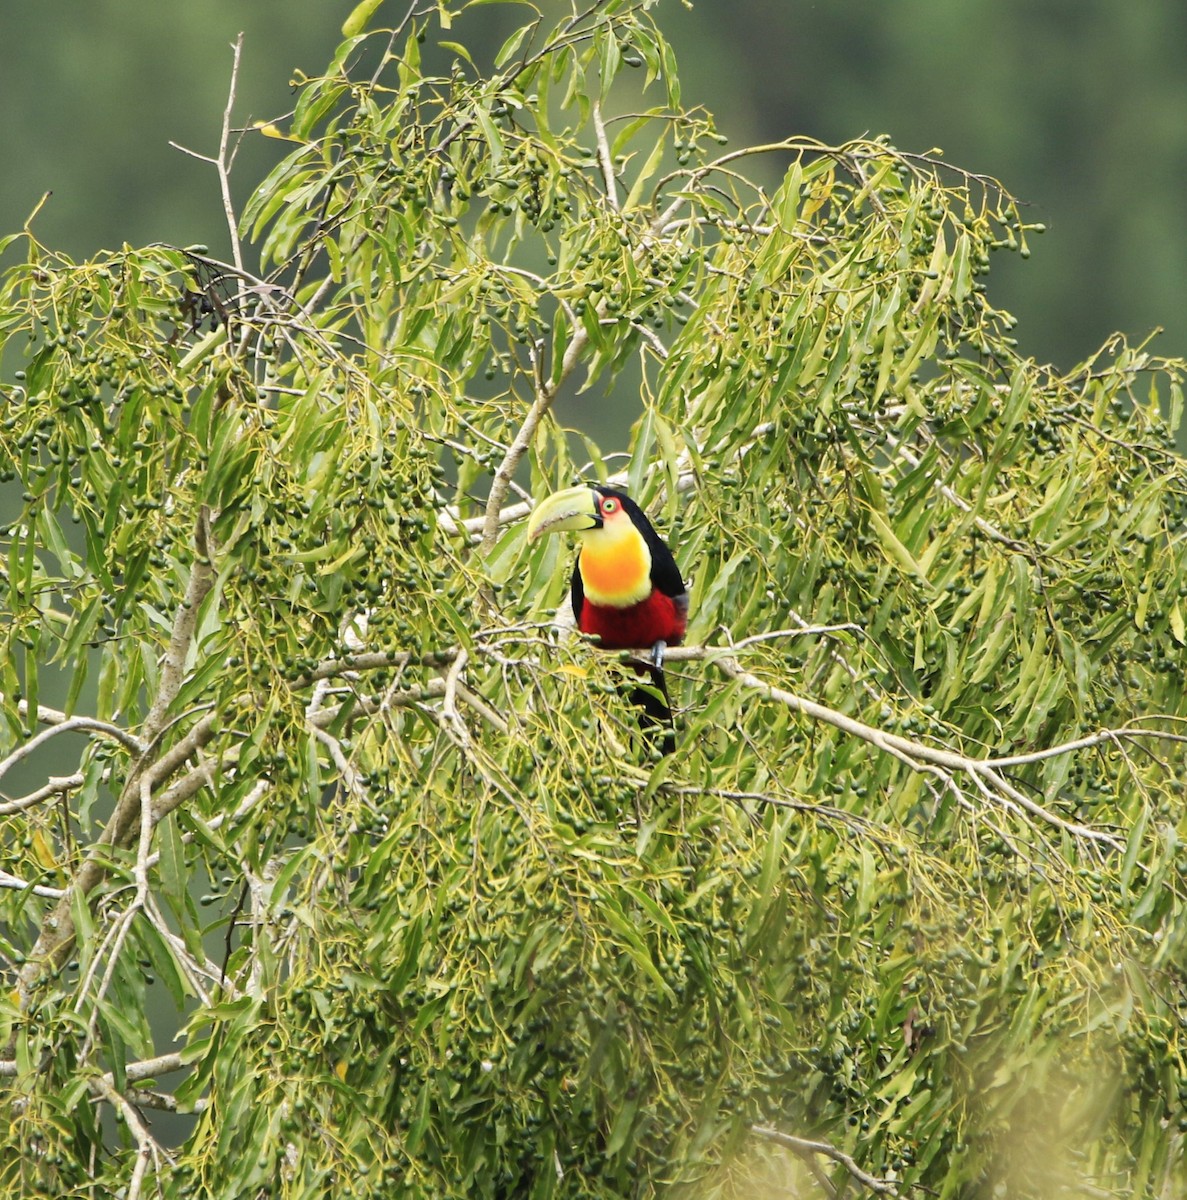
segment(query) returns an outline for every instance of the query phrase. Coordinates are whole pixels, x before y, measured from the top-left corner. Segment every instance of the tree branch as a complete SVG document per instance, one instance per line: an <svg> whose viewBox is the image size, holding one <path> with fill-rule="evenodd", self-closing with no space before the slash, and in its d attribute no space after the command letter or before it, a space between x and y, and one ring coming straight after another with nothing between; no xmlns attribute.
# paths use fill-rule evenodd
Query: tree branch
<svg viewBox="0 0 1187 1200"><path fill-rule="evenodd" d="M233 259L238 269L243 270L243 259L230 185L230 171L235 153L229 151L232 113L235 101L244 35L241 31L233 44L233 61L227 101L224 111L216 166L218 174L225 218L227 223Z"/></svg>
<svg viewBox="0 0 1187 1200"><path fill-rule="evenodd" d="M592 120L594 128L599 160L604 182L607 200L611 208L616 212L620 212L620 206L617 183L603 119L599 102L595 100L592 106Z"/></svg>
<svg viewBox="0 0 1187 1200"><path fill-rule="evenodd" d="M832 708L768 683L739 665L735 653L770 639L833 635L842 632L863 633L860 626L846 623L768 631L745 638L730 647L701 646L670 647L665 656L667 663L708 661L729 677L765 697L867 743L901 761L913 771L935 775L961 799L953 774L969 774L985 798L1007 809L1023 813L1074 837L1120 850L1124 844L1117 835L1064 819L1030 798L1000 773L1005 770L1111 743L1153 740L1187 741L1187 733L1131 725L1096 732L1064 743L1022 754L980 758L880 729ZM414 662L439 667L452 667L446 678L397 693L382 705L413 704L445 695L453 732L457 733L455 697L465 701L491 725L505 732L508 724L463 684L460 674L466 658L454 648L418 654L360 653L324 662L297 683L301 684L369 670L402 667ZM310 718L320 727L338 715L337 707L321 709Z"/></svg>
<svg viewBox="0 0 1187 1200"><path fill-rule="evenodd" d="M138 1083L180 1070L187 1065L178 1051L144 1060L140 1060L127 1064L124 1069L124 1075L128 1083ZM0 1077L15 1077L18 1072L18 1063L11 1059L0 1060ZM109 1073L103 1077L110 1082L113 1078Z"/></svg>
<svg viewBox="0 0 1187 1200"><path fill-rule="evenodd" d="M917 771L921 762L949 771L967 773L980 783L984 783L999 800L1012 802L1037 819L1077 838L1106 845L1117 851L1123 850L1124 842L1115 835L1066 820L1033 801L1004 779L995 768L994 760L980 759L917 741L870 726L834 709L767 683L751 673L742 669L735 659L724 655L713 659L714 664L724 673L747 687L812 719L823 722L897 757Z"/></svg>
<svg viewBox="0 0 1187 1200"><path fill-rule="evenodd" d="M146 748L144 741L110 723L83 716L67 718L63 716L63 720L51 722L49 727L33 737L0 761L0 779L19 762L27 758L51 739L64 733L77 732L92 732L117 743L135 754L143 754Z"/></svg>
<svg viewBox="0 0 1187 1200"><path fill-rule="evenodd" d="M48 799L62 795L82 786L86 777L81 773L76 773L69 776L59 777L52 777L41 787L23 797L0 803L0 816L6 816L35 806Z"/></svg>
<svg viewBox="0 0 1187 1200"><path fill-rule="evenodd" d="M202 508L195 533L196 555L184 596L179 605L161 671L157 694L145 720L142 740L147 746L124 780L114 812L52 910L44 918L35 944L19 973L14 994L20 1010L27 1010L34 985L44 974L59 969L74 943L76 930L73 907L78 897L88 898L112 869L111 849L122 849L131 844L145 819L144 788L153 789L177 769L215 734L215 714L208 714L154 763L151 759L156 743L167 727L168 710L181 688L201 605L213 585L215 574L209 557L212 547L209 510ZM54 726L50 732L61 732L68 723Z"/></svg>
<svg viewBox="0 0 1187 1200"><path fill-rule="evenodd" d="M493 551L498 534L500 512L512 478L523 455L529 447L541 420L548 411L555 399L560 387L574 368L589 339L585 326L580 324L573 332L563 358L560 373L555 381L545 381L539 357L542 344L538 343L530 349L533 368L534 401L495 473L489 493L482 525L481 552L486 557Z"/></svg>
<svg viewBox="0 0 1187 1200"><path fill-rule="evenodd" d="M538 357L539 344L531 351L533 368L535 399L524 422L496 472L481 521L481 549L483 556L488 556L494 548L500 523L505 523L502 507L511 479L541 420L552 404L560 388L576 366L590 341L587 324L583 323L575 327L563 356L559 373L551 380L545 380ZM612 208L618 210L617 192L600 110L594 105L594 119L603 173L606 179L607 195ZM633 248L631 257L638 263L684 199L680 198L666 213L655 218ZM605 296L597 306L595 317L600 320L608 300Z"/></svg>
<svg viewBox="0 0 1187 1200"><path fill-rule="evenodd" d="M898 1195L897 1182L876 1177L863 1170L850 1155L823 1141L811 1140L784 1133L771 1127L754 1124L750 1128L752 1133L759 1137L776 1143L803 1157L823 1156L844 1167L855 1181L875 1193L887 1195Z"/></svg>
<svg viewBox="0 0 1187 1200"><path fill-rule="evenodd" d="M29 882L11 874L6 871L0 870L0 888L11 890L29 891L40 898L59 899L66 894L64 889L35 884Z"/></svg>
<svg viewBox="0 0 1187 1200"><path fill-rule="evenodd" d="M1039 821L1079 839L1106 846L1118 852L1124 849L1124 840L1117 835L1069 821L1030 799L1000 774L1001 769L1020 766L1112 742L1154 740L1187 741L1187 734L1132 725L1101 731L1059 745L1024 754L979 758L905 737L867 724L839 711L768 683L742 668L732 656L733 649L702 645L670 648L665 654L665 662L707 661L744 686L811 719L832 726L899 759L915 771L939 772L948 784L950 772L969 774L987 797L1004 807L1016 806ZM628 652L621 657L628 661L640 661Z"/></svg>
<svg viewBox="0 0 1187 1200"><path fill-rule="evenodd" d="M150 1162L159 1173L161 1159L168 1156L153 1137L133 1104L115 1088L108 1075L95 1077L91 1085L94 1092L113 1106L119 1116L126 1122L136 1139L138 1147L136 1164L125 1193L126 1200L139 1200L144 1181Z"/></svg>
<svg viewBox="0 0 1187 1200"><path fill-rule="evenodd" d="M184 680L188 655L196 628L200 607L214 583L215 575L211 561L210 511L204 507L200 513L195 531L196 555L193 562L186 590L175 618L170 641L163 660L157 694L144 722L145 736L150 742L158 736L164 727L166 714Z"/></svg>

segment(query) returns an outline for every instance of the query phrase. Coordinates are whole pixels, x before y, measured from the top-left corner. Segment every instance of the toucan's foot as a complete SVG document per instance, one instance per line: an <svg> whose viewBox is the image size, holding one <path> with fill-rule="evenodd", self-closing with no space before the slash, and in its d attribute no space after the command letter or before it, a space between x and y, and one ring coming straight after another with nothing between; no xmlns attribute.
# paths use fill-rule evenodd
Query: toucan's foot
<svg viewBox="0 0 1187 1200"><path fill-rule="evenodd" d="M654 666L658 669L662 668L667 644L665 640L658 640L653 645L651 649L651 660Z"/></svg>

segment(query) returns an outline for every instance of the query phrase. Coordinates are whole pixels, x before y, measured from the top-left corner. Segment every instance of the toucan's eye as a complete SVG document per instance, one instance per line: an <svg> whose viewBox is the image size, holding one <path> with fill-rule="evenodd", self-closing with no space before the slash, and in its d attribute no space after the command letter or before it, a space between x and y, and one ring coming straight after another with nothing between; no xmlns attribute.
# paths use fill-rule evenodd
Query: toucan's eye
<svg viewBox="0 0 1187 1200"><path fill-rule="evenodd" d="M601 510L604 515L610 515L617 511L619 506L617 501L611 497L607 497L602 500L601 506Z"/></svg>

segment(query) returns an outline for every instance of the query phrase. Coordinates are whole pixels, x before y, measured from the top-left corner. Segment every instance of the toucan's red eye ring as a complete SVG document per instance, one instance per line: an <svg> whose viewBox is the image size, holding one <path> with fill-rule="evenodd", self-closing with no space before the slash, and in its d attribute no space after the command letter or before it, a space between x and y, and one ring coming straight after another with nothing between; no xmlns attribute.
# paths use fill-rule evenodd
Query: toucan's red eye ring
<svg viewBox="0 0 1187 1200"><path fill-rule="evenodd" d="M601 503L601 510L604 515L611 515L616 512L619 506L617 501L612 497L605 497Z"/></svg>

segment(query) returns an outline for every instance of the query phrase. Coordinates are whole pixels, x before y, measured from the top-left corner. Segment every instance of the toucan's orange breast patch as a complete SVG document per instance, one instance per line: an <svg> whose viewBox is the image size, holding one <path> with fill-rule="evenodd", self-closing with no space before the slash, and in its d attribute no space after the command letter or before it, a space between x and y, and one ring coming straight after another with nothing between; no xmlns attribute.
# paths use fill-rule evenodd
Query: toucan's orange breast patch
<svg viewBox="0 0 1187 1200"><path fill-rule="evenodd" d="M586 595L596 604L614 607L625 607L639 602L650 594L652 587L650 576L651 556L645 541L632 524L627 523L623 532L606 528L584 535L579 566Z"/></svg>

